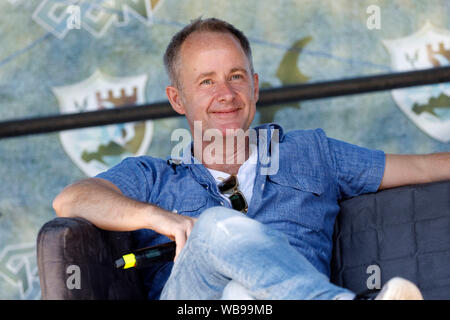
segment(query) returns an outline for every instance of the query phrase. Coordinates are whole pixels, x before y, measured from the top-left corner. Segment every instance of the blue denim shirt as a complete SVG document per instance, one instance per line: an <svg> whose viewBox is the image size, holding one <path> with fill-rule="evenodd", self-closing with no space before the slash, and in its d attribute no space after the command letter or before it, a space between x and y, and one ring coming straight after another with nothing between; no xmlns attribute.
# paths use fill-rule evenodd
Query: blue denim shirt
<svg viewBox="0 0 450 320"><path fill-rule="evenodd" d="M254 129L279 129L279 147L278 169L275 174L261 174L262 161L258 161L257 170L253 192L247 215L252 218L285 233L290 243L302 254L322 273L329 276L332 250L332 236L336 216L340 210L338 202L342 199L377 191L384 173L385 155L383 151L367 149L327 137L322 129L292 131L284 134L282 128L275 124L265 124ZM146 156L126 158L116 166L96 176L114 183L123 194L138 201L151 203L170 211L176 210L179 214L196 217L204 210L212 206L229 205L220 195L214 179L205 166L187 161L176 164L168 158L164 160ZM157 300L174 264L170 262L142 270L144 284L148 291L148 298ZM138 248L170 241L167 237L148 229L133 232ZM271 149L267 148L270 157ZM270 142L270 135L266 141Z"/></svg>

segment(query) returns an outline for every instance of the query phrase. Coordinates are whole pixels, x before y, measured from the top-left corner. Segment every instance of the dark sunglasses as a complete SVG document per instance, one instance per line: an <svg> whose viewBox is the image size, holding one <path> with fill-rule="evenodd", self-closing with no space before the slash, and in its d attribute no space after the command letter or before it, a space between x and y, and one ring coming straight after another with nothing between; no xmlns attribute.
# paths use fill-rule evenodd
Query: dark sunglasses
<svg viewBox="0 0 450 320"><path fill-rule="evenodd" d="M246 213L248 209L247 201L242 193L238 188L238 181L236 175L231 175L230 177L223 181L218 185L219 191L223 194L229 194L229 198L233 209L241 212Z"/></svg>

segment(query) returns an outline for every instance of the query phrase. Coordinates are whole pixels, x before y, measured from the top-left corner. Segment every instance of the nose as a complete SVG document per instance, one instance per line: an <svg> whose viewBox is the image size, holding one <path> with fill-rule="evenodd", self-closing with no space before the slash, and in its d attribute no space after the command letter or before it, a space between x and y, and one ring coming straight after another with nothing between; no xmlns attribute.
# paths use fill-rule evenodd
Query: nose
<svg viewBox="0 0 450 320"><path fill-rule="evenodd" d="M230 102L234 99L235 95L235 93L234 89L229 83L225 81L218 84L217 89L217 100L220 102L226 102L224 103Z"/></svg>

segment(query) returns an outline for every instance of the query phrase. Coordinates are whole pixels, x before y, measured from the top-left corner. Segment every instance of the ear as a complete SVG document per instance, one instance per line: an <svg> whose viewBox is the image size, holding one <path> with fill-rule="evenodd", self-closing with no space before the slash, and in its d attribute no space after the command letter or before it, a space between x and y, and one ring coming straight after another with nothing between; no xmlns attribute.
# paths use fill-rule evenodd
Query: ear
<svg viewBox="0 0 450 320"><path fill-rule="evenodd" d="M259 77L257 73L254 73L253 77L254 91L254 96L255 104L258 101L259 97Z"/></svg>
<svg viewBox="0 0 450 320"><path fill-rule="evenodd" d="M179 89L173 86L167 86L166 89L166 94L170 103L172 107L177 113L181 114L185 114L185 110L183 104L181 100Z"/></svg>

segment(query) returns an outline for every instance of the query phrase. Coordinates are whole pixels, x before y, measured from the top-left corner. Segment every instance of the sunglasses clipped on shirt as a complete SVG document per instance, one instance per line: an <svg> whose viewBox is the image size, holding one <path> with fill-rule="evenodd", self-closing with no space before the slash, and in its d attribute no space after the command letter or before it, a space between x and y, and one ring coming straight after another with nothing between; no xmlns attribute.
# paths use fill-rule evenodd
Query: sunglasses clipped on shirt
<svg viewBox="0 0 450 320"><path fill-rule="evenodd" d="M223 194L228 195L233 209L245 213L248 211L248 205L246 200L242 192L238 188L239 184L236 176L232 174L230 177L223 181L218 185L219 191Z"/></svg>

